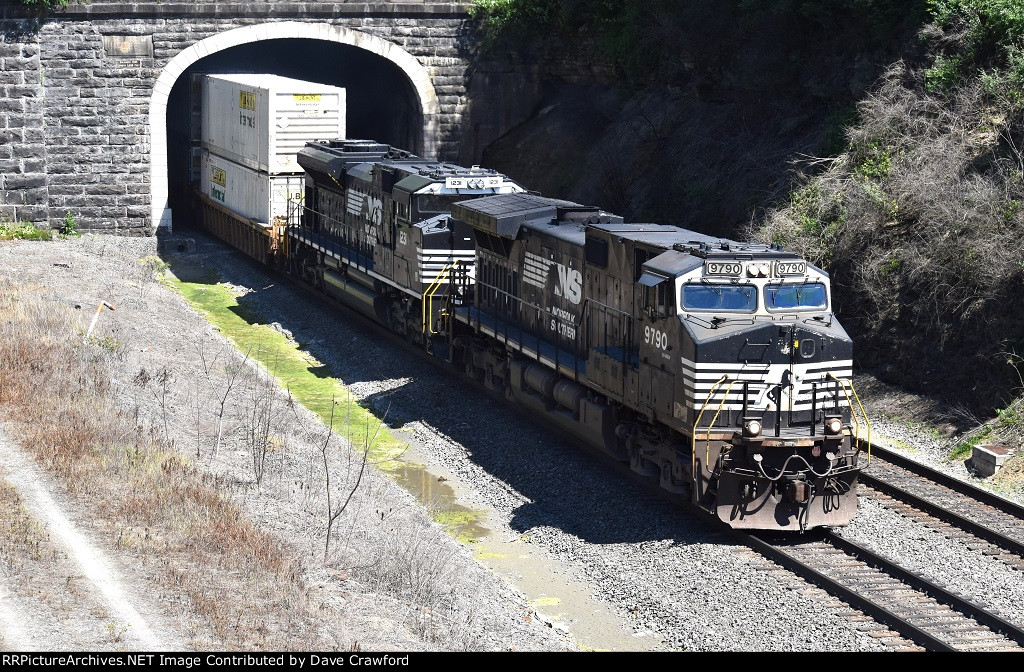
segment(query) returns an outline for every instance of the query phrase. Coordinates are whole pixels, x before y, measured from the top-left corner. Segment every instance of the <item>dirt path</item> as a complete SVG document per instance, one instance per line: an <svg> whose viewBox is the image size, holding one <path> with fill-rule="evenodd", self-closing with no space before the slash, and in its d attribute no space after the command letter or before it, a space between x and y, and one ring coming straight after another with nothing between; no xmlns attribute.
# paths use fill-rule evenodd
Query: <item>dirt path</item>
<svg viewBox="0 0 1024 672"><path fill-rule="evenodd" d="M35 650L33 643L26 630L25 626L29 621L20 603L10 594L5 585L0 584L0 650L11 651L26 651Z"/></svg>
<svg viewBox="0 0 1024 672"><path fill-rule="evenodd" d="M54 483L11 438L0 430L0 466L4 480L16 489L25 514L38 525L46 552L36 552L37 562L33 563L33 582L23 583L9 572L0 588L0 626L4 647L14 650L52 649L60 643L69 648L120 648L137 651L182 650L186 646L169 621L157 612L144 596L150 588L133 584L128 574L95 542L91 533L75 522L80 513ZM37 593L39 583L48 583L56 594L42 600ZM95 640L97 633L102 633L100 641Z"/></svg>

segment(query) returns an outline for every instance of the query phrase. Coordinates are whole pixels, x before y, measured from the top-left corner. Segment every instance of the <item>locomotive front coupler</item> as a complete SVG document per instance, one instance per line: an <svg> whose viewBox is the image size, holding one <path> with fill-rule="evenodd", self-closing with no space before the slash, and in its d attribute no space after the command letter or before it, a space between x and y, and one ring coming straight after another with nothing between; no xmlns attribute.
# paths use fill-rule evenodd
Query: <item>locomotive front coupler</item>
<svg viewBox="0 0 1024 672"><path fill-rule="evenodd" d="M813 486L801 476L791 478L787 477L784 487L784 492L785 500L797 504L804 504L808 503L813 495Z"/></svg>

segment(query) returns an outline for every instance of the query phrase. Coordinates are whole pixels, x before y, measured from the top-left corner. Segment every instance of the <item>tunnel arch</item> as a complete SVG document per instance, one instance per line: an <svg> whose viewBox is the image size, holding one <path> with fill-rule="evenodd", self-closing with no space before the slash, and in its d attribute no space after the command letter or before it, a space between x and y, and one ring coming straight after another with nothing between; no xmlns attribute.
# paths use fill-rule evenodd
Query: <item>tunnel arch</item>
<svg viewBox="0 0 1024 672"><path fill-rule="evenodd" d="M257 24L223 32L202 40L181 51L164 66L153 88L149 109L151 221L155 230L170 230L172 222L169 203L168 148L166 131L169 100L176 81L192 65L207 56L234 47L267 40L295 38L324 41L348 45L367 51L391 62L405 74L417 97L423 119L422 132L414 151L430 157L436 154L436 142L439 120L439 101L428 71L414 56L396 44L374 35L340 26L289 21Z"/></svg>

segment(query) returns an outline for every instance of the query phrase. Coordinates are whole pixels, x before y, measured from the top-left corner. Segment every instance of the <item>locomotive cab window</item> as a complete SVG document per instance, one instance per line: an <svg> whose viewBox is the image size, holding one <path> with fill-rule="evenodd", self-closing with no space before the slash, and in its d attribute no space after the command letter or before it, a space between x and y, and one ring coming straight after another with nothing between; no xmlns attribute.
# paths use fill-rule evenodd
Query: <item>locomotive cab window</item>
<svg viewBox="0 0 1024 672"><path fill-rule="evenodd" d="M654 288L654 308L655 314L659 317L666 317L675 313L674 304L674 293L670 282L662 282Z"/></svg>
<svg viewBox="0 0 1024 672"><path fill-rule="evenodd" d="M674 313L674 298L671 289L672 283L668 282L668 279L645 271L640 278L639 283L643 288L644 304L647 314L653 317L664 318Z"/></svg>
<svg viewBox="0 0 1024 672"><path fill-rule="evenodd" d="M770 285L765 287L765 301L768 311L793 310L799 311L822 310L827 309L827 294L825 286L820 283L806 283L802 284Z"/></svg>
<svg viewBox="0 0 1024 672"><path fill-rule="evenodd" d="M681 305L684 311L709 311L754 312L757 308L757 288L753 285L738 285L703 282L699 283L683 284L681 291Z"/></svg>
<svg viewBox="0 0 1024 672"><path fill-rule="evenodd" d="M421 194L416 196L414 202L417 210L421 215L438 214L450 211L453 203L461 200L465 200L466 196L455 194Z"/></svg>

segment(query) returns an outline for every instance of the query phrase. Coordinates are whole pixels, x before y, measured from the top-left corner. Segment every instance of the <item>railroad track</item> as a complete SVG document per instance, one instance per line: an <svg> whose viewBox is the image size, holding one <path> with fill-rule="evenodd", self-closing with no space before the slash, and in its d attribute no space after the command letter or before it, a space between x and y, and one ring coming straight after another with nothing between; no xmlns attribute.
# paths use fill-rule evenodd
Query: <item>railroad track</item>
<svg viewBox="0 0 1024 672"><path fill-rule="evenodd" d="M980 604L949 591L937 583L828 530L817 530L799 537L757 533L745 535L744 542L769 559L823 589L869 617L889 627L896 634L930 651L1024 651L1024 628L993 613ZM861 493L880 500L887 507L941 531L949 537L1024 572L1024 507L1004 498L907 459L887 449L874 446L870 467L860 475Z"/></svg>
<svg viewBox="0 0 1024 672"><path fill-rule="evenodd" d="M873 446L870 467L860 474L861 494L870 496L886 506L922 523L941 530L944 535L991 556L1020 571L1024 571L1024 507L992 493L910 460L890 450Z"/></svg>
<svg viewBox="0 0 1024 672"><path fill-rule="evenodd" d="M760 554L818 586L869 617L887 626L897 634L931 651L1024 651L1024 629L989 611L983 606L953 593L922 576L909 571L861 546L825 530L817 530L800 537L758 533L744 535L744 542Z"/></svg>

